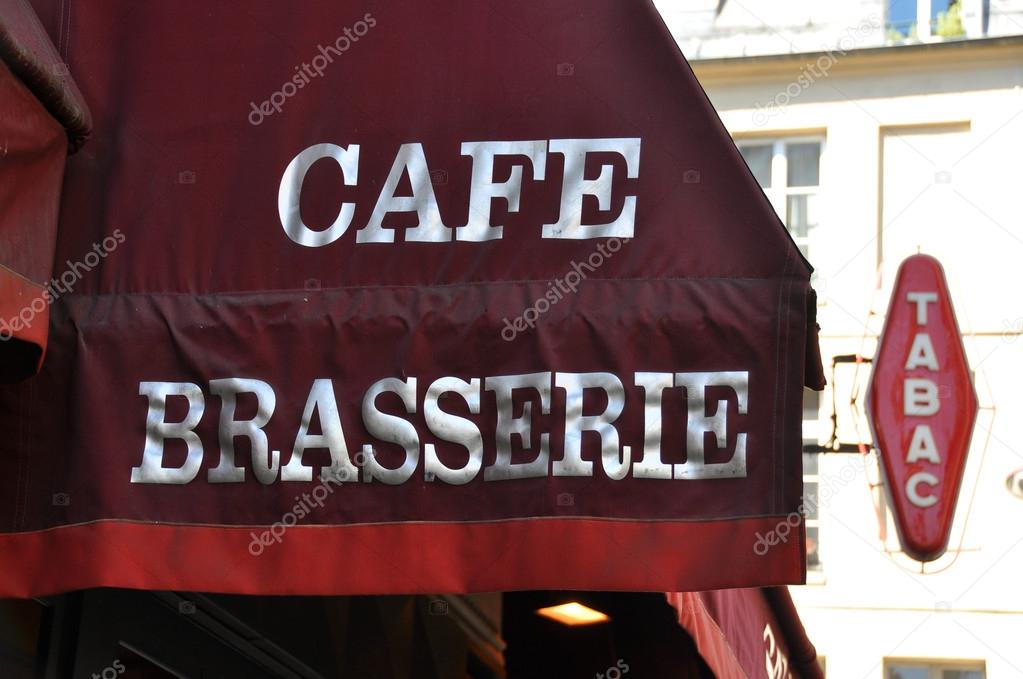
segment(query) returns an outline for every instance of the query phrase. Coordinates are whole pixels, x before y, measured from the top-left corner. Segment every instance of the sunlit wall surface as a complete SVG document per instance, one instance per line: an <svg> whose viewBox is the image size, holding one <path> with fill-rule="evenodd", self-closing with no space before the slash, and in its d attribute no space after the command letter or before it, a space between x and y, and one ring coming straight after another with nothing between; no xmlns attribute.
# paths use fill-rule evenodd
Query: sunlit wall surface
<svg viewBox="0 0 1023 679"><path fill-rule="evenodd" d="M981 404L947 555L923 568L901 553L873 454L808 454L805 458L809 585L791 588L811 637L825 661L829 678L969 679L1023 677L1023 501L1016 472L1023 466L1023 390L1023 299L1019 261L1023 261L1023 71L1023 1L866 0L862 1L658 0L660 10L765 193L814 267L824 364L829 373L833 356L874 354L898 263L919 251L936 256L945 267ZM870 443L870 432L861 412L870 366L853 362L838 365L831 387L820 395L807 395L805 438L810 447L831 439L832 398L837 405L839 442Z"/></svg>

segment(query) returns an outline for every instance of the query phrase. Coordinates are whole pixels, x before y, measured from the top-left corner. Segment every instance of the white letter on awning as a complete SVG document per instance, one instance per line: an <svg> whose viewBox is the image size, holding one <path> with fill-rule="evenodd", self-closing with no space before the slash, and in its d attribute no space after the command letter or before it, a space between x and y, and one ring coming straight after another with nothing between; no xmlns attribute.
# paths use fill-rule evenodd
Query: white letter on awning
<svg viewBox="0 0 1023 679"><path fill-rule="evenodd" d="M416 378L410 376L406 381L396 378L385 378L373 384L364 396L362 407L363 424L370 435L382 441L399 445L406 451L405 459L401 465L394 469L385 467L378 462L374 453L365 457L363 481L369 482L376 478L388 485L398 485L410 479L418 464L420 443L417 431L412 423L400 417L381 412L376 406L376 398L386 392L392 392L398 396L408 413L416 413Z"/></svg>
<svg viewBox="0 0 1023 679"><path fill-rule="evenodd" d="M470 482L476 477L482 465L483 455L483 443L480 430L473 421L446 412L440 408L438 401L444 393L456 393L465 400L470 413L477 415L480 411L480 381L477 377L469 382L453 377L442 377L433 382L428 389L424 400L423 411L427 427L437 438L465 447L468 452L468 459L465 465L458 469L449 468L438 457L433 443L424 444L424 473L427 481L432 480L432 475L449 484L462 485Z"/></svg>
<svg viewBox="0 0 1023 679"><path fill-rule="evenodd" d="M312 165L319 160L332 157L341 167L345 185L355 185L358 179L359 145L353 143L346 149L334 144L325 143L308 147L297 155L286 168L280 184L278 199L279 217L285 232L292 241L307 247L320 247L332 243L345 233L352 221L355 211L355 203L342 203L338 216L328 228L322 231L314 231L303 222L300 212L301 193L305 176Z"/></svg>
<svg viewBox="0 0 1023 679"><path fill-rule="evenodd" d="M207 477L210 483L243 482L245 478L245 468L236 464L234 441L235 437L243 436L250 440L252 467L259 482L266 485L276 482L279 466L280 450L269 451L268 437L262 428L267 424L274 412L277 398L271 385L261 380L236 378L210 380L210 391L221 398L222 406L219 428L220 461L217 467L209 470ZM236 421L237 394L242 392L251 393L257 397L257 413L252 420Z"/></svg>
<svg viewBox="0 0 1023 679"><path fill-rule="evenodd" d="M451 240L451 229L443 223L432 184L430 174L422 144L418 143L408 143L401 146L396 156L390 172L380 193L373 212L366 225L355 234L357 242L391 243L395 241L394 229L383 227L383 220L389 212L416 212L418 217L417 226L406 230L405 242L445 242ZM406 197L395 196L399 183L407 170L412 188L412 196Z"/></svg>
<svg viewBox="0 0 1023 679"><path fill-rule="evenodd" d="M582 211L584 195L597 197L599 210L607 212L611 209L613 176L613 165L602 165L600 175L594 180L585 180L586 158L589 153L615 153L625 158L628 179L638 179L639 171L641 138L614 138L610 139L552 139L549 146L550 152L563 154L565 159L559 222L543 225L542 238L579 239L604 238L608 237L633 238L636 204L636 195L626 195L621 215L610 223L587 225L582 224Z"/></svg>
<svg viewBox="0 0 1023 679"><path fill-rule="evenodd" d="M492 223L492 204L494 198L503 198L508 202L508 212L518 212L522 185L522 165L512 165L509 179L503 182L493 182L495 156L519 155L528 157L533 164L533 180L543 180L545 176L547 141L534 141L504 142L493 141L465 142L461 144L461 154L473 157L468 220L465 226L456 227L456 239L462 241L483 241L501 239L503 232L503 225Z"/></svg>
<svg viewBox="0 0 1023 679"><path fill-rule="evenodd" d="M746 432L737 433L734 453L730 461L706 465L704 442L706 432L711 432L718 447L723 447L727 440L727 400L718 400L714 415L706 415L706 388L713 386L729 386L737 395L739 414L746 414L748 405L748 372L732 372L675 373L675 386L685 387L688 407L687 424L687 445L686 462L674 465L674 479L745 478L747 474L746 461Z"/></svg>
<svg viewBox="0 0 1023 679"><path fill-rule="evenodd" d="M673 373L639 372L635 374L635 383L644 390L645 397L644 416L644 443L642 460L633 464L633 477L640 478L672 479L672 465L663 462L661 449L662 437L662 412L663 390L673 386Z"/></svg>
<svg viewBox="0 0 1023 679"><path fill-rule="evenodd" d="M355 480L357 473L357 469L350 460L334 391L332 380L321 378L314 381L306 402L290 460L281 470L281 481L312 481L312 467L303 464L303 452L309 448L326 448L330 451L331 468L321 470L320 478L330 477ZM308 433L314 412L318 413L321 430L321 434L313 435Z"/></svg>
<svg viewBox="0 0 1023 679"><path fill-rule="evenodd" d="M201 440L193 430L202 418L205 403L202 391L198 385L191 383L157 382L140 382L139 394L148 397L149 403L146 424L146 439L141 466L131 468L131 483L186 484L193 480L198 474L203 458L203 446ZM182 466L177 468L167 468L163 466L164 444L165 439L181 439L187 444L187 456ZM183 422L165 423L166 403L168 396L182 396L187 398L190 407Z"/></svg>
<svg viewBox="0 0 1023 679"><path fill-rule="evenodd" d="M497 409L496 436L496 458L494 464L484 471L484 481L543 477L547 476L549 465L549 434L541 433L539 451L534 461L521 463L511 463L512 451L511 439L513 434L520 435L523 450L530 450L532 401L527 401L523 405L521 418L514 418L514 390L529 390L539 393L542 413L550 414L552 372L490 377L485 379L485 390L495 392Z"/></svg>
<svg viewBox="0 0 1023 679"><path fill-rule="evenodd" d="M583 431L595 432L601 439L601 459L606 474L613 480L621 480L627 475L630 466L631 451L628 445L621 449L619 435L614 423L622 413L625 403L624 385L614 373L556 373L555 386L566 390L565 438L563 459L553 462L553 476L593 476L593 462L582 459L581 452ZM586 389L602 389L607 396L607 407L600 415L583 416L583 394Z"/></svg>

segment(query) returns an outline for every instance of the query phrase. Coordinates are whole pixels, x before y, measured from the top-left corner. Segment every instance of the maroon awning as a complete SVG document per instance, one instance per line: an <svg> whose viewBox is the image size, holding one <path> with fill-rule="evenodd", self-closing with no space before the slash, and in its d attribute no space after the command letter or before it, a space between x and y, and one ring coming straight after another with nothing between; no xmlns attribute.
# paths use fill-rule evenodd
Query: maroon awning
<svg viewBox="0 0 1023 679"><path fill-rule="evenodd" d="M0 382L16 381L37 372L46 348L49 300L45 287L52 269L60 190L67 151L78 146L91 124L87 107L33 11L21 0L0 0L0 344Z"/></svg>
<svg viewBox="0 0 1023 679"><path fill-rule="evenodd" d="M538 588L679 591L803 582L805 553L802 527L761 556L756 540L799 513L801 489L801 398L804 383L820 386L810 269L748 171L651 2L572 0L515 4L467 1L274 3L67 2L35 1L96 116L91 142L67 164L58 238L33 223L53 202L25 208L26 220L5 220L2 256L10 262L39 247L30 278L50 290L49 345L39 375L0 392L1 460L11 468L0 477L0 595L25 596L95 586L257 593L457 592ZM52 154L64 154L51 124ZM22 303L5 291L4 311ZM60 178L52 160L50 198ZM6 366L19 359L4 345Z"/></svg>
<svg viewBox="0 0 1023 679"><path fill-rule="evenodd" d="M784 586L759 589L730 589L702 592L667 593L668 600L678 611L680 623L692 637L700 654L718 679L772 679L776 677L790 677L794 679L823 679L824 675L814 647L807 637L788 591Z"/></svg>

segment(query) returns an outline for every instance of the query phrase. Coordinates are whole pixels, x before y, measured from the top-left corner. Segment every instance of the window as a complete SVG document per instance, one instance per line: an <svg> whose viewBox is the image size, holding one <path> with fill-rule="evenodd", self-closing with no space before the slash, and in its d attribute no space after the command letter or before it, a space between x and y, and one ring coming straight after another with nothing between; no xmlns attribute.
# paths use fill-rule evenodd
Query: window
<svg viewBox="0 0 1023 679"><path fill-rule="evenodd" d="M789 137L781 139L753 139L736 141L738 149L779 216L786 226L803 255L809 259L819 220L819 202L823 140L819 137ZM818 572L822 570L819 549L820 528L819 465L818 452L803 454L804 507L806 512L807 554L807 569ZM819 393L805 388L803 404L803 445L818 445ZM817 282L815 271L813 282Z"/></svg>
<svg viewBox="0 0 1023 679"><path fill-rule="evenodd" d="M962 7L962 0L887 0L886 38L894 42L933 37L949 38L960 37L965 34L961 13Z"/></svg>
<svg viewBox="0 0 1023 679"><path fill-rule="evenodd" d="M740 152L778 214L789 230L804 256L808 259L819 218L820 168L821 164L822 140L818 138L788 138L780 140L753 140L737 142Z"/></svg>
<svg viewBox="0 0 1023 679"><path fill-rule="evenodd" d="M813 453L803 453L803 479L804 487L803 502L806 513L806 545L807 569L812 570L821 570L822 566L819 554L819 501L819 454Z"/></svg>
<svg viewBox="0 0 1023 679"><path fill-rule="evenodd" d="M986 675L984 661L904 660L895 660L885 659L885 679L984 679Z"/></svg>
<svg viewBox="0 0 1023 679"><path fill-rule="evenodd" d="M822 566L819 551L820 525L820 492L819 452L803 452L803 504L806 516L806 548L807 568L811 571L822 571ZM820 394L812 389L804 389L803 410L803 446L815 445L819 443L817 430Z"/></svg>
<svg viewBox="0 0 1023 679"><path fill-rule="evenodd" d="M812 244L818 237L818 227L820 216L821 166L823 138L816 137L793 137L771 140L737 140L738 149L755 177L804 256L811 261ZM815 271L810 281L818 292L818 305L826 305L826 296L820 292L825 286L819 271Z"/></svg>
<svg viewBox="0 0 1023 679"><path fill-rule="evenodd" d="M916 37L917 27L917 0L888 0L888 6L886 27L889 39L897 41L905 38Z"/></svg>

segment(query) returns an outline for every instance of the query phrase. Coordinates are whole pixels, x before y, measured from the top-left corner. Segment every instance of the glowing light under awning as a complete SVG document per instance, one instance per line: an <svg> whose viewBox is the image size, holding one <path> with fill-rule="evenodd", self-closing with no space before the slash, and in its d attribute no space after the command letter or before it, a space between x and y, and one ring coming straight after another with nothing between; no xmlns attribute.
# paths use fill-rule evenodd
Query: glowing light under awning
<svg viewBox="0 0 1023 679"><path fill-rule="evenodd" d="M583 605L577 602L571 602L564 604L538 609L537 614L569 626L588 625L610 621L610 617L601 612Z"/></svg>

